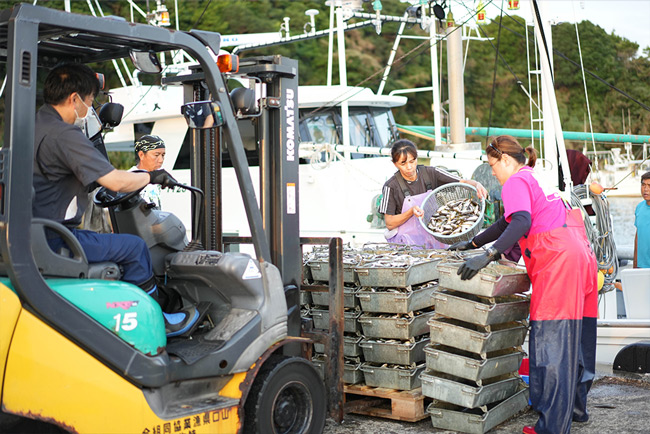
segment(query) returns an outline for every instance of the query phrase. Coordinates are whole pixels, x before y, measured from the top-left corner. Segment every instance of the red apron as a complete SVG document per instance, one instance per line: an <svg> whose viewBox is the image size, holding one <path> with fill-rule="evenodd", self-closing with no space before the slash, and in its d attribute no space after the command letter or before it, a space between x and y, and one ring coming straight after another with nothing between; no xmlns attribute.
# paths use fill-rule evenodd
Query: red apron
<svg viewBox="0 0 650 434"><path fill-rule="evenodd" d="M530 363L530 395L533 409L540 414L534 430L540 434L568 434L573 420L586 421L588 417L586 406L587 394L594 378L595 367L597 299L597 262L585 233L583 221L579 210L567 211L566 222L562 227L521 238L519 242L532 284L531 309L531 326L529 343Z"/></svg>
<svg viewBox="0 0 650 434"><path fill-rule="evenodd" d="M584 224L579 210L570 210L567 214L565 225L550 231L522 237L519 242L533 290L531 299L530 320L547 320L580 319L584 316L597 317L597 262L585 233Z"/></svg>

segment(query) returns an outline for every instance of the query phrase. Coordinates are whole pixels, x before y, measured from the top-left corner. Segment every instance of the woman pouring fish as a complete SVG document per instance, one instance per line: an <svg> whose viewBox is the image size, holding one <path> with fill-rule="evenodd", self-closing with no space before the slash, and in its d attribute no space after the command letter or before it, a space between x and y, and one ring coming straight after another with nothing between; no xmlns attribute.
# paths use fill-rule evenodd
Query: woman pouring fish
<svg viewBox="0 0 650 434"><path fill-rule="evenodd" d="M533 409L540 415L536 425L523 427L523 433L554 434L569 433L572 422L586 422L589 418L586 406L587 394L594 379L597 319L597 262L586 235L580 210L570 210L557 193L545 191L538 181L533 170L537 156L533 147L523 149L514 137L498 135L485 150L493 173L502 186L504 216L472 240L451 245L449 250L469 250L497 240L484 254L470 258L459 267L458 272L463 280L471 279L492 261L498 259L504 251L519 242L532 286L529 347L530 367L530 395Z"/></svg>
<svg viewBox="0 0 650 434"><path fill-rule="evenodd" d="M439 186L454 182L466 183L475 187L480 198L487 198L487 191L481 184L473 180L462 180L442 169L417 164L417 149L413 142L405 139L394 141L391 150L392 162L398 170L384 185L382 191L383 195L379 210L384 216L387 229L385 236L388 242L431 248L445 248L446 246L438 242L423 228L418 220L424 213L420 206L429 192Z"/></svg>

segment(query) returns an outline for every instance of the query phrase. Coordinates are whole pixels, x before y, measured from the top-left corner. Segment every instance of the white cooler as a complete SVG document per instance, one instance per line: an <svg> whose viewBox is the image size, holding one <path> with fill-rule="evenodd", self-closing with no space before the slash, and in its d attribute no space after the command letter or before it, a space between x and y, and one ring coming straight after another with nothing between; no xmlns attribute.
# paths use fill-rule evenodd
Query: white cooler
<svg viewBox="0 0 650 434"><path fill-rule="evenodd" d="M637 268L635 269L625 269L621 271L621 277L622 289L626 312L627 319L646 319L650 318L650 268Z"/></svg>

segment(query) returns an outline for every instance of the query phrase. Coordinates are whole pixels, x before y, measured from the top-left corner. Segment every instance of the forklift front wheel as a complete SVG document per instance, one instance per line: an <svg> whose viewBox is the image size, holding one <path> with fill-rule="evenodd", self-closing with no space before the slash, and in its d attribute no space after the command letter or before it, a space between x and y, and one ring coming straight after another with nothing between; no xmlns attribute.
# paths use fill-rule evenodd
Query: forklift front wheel
<svg viewBox="0 0 650 434"><path fill-rule="evenodd" d="M245 414L244 433L267 433L280 434L297 433L302 434L322 432L325 424L327 405L325 386L313 365L306 360L298 357L271 356L262 367L256 377L245 404L244 409Z"/></svg>

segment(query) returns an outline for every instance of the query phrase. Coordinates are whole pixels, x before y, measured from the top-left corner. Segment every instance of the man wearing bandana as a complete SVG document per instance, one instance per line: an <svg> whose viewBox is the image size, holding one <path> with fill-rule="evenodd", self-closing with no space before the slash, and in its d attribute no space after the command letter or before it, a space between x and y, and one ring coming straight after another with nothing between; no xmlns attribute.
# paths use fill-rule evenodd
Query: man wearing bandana
<svg viewBox="0 0 650 434"><path fill-rule="evenodd" d="M165 143L160 137L153 135L143 135L140 139L136 140L134 149L136 158L136 165L130 168L129 171L145 171L149 172L161 169L165 158ZM141 191L140 196L148 203L153 203L156 209L161 209L161 201L160 196L161 186L157 185L149 184Z"/></svg>
<svg viewBox="0 0 650 434"><path fill-rule="evenodd" d="M99 91L99 82L95 73L84 64L63 64L52 69L45 80L43 92L44 104L37 113L34 134L34 175L33 180L34 196L32 212L33 216L53 220L66 226L80 242L89 263L109 261L117 263L123 271L122 279L137 286L158 301L158 290L152 267L150 253L144 241L135 235L127 234L97 233L92 231L77 229L87 205L89 187L97 183L110 190L118 192L131 192L152 184L164 186L173 186L175 181L167 172L161 169L138 173L115 169L79 127L93 114L91 108L94 99ZM163 313L167 335L171 337L189 333L199 319L199 311L191 306L175 313ZM48 234L48 242L53 251L59 251L66 243L56 234Z"/></svg>

